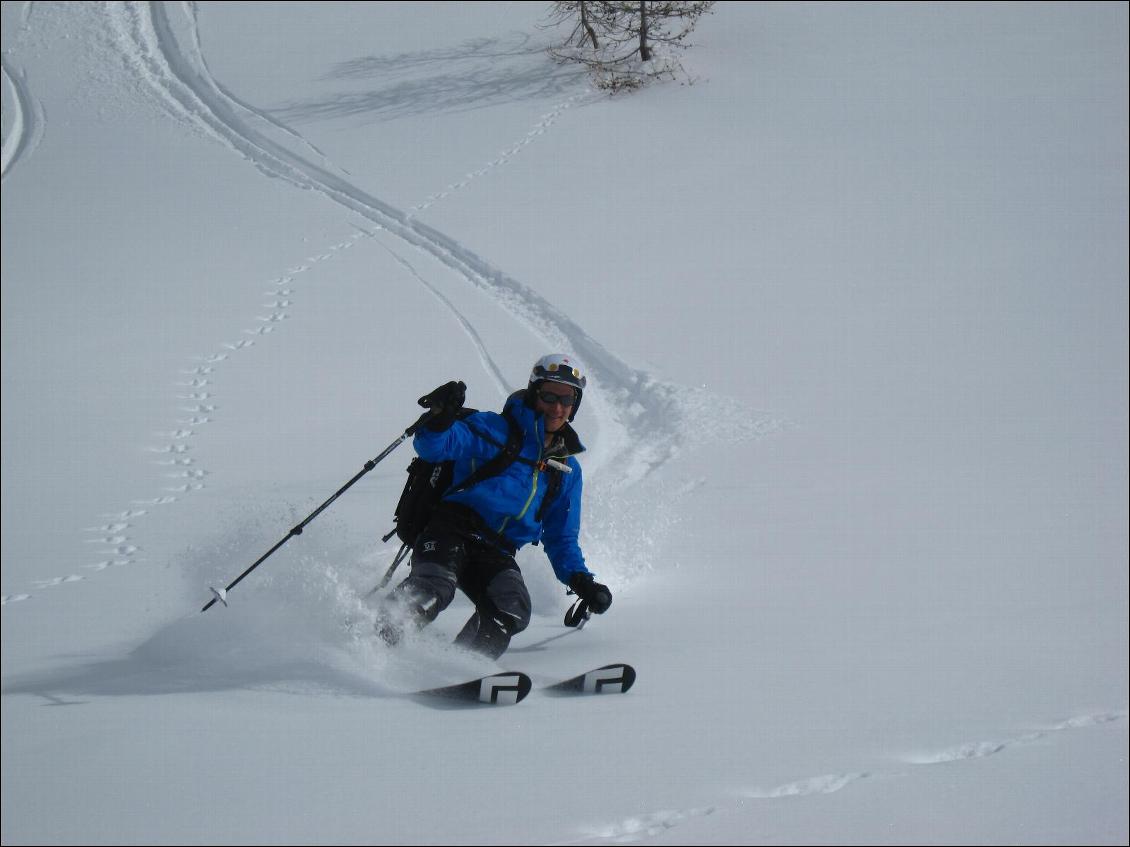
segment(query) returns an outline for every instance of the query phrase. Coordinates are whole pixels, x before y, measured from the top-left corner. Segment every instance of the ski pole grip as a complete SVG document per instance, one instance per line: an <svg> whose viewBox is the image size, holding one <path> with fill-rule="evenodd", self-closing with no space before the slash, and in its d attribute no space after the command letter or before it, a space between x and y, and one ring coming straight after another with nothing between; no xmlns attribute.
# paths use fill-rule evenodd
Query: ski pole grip
<svg viewBox="0 0 1130 847"><path fill-rule="evenodd" d="M442 411L442 406L432 408L422 414L405 432L405 436L411 436L422 426Z"/></svg>

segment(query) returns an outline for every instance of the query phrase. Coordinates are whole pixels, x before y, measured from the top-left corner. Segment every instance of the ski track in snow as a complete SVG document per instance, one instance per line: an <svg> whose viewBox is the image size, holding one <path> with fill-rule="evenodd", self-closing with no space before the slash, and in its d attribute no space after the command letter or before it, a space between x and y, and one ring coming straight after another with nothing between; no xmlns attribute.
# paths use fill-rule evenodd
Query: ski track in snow
<svg viewBox="0 0 1130 847"><path fill-rule="evenodd" d="M868 772L856 772L858 773L831 774L808 778L788 783L769 789L753 789L743 792L744 796L754 799L775 799L787 797L800 797L835 793L852 783L873 776Z"/></svg>
<svg viewBox="0 0 1130 847"><path fill-rule="evenodd" d="M555 107L543 117L535 127L511 147L500 154L486 165L430 196L420 203L412 207L408 217L412 217L467 186L475 180L507 162L540 136L569 108L588 99L593 99L597 96L593 89L586 88Z"/></svg>
<svg viewBox="0 0 1130 847"><path fill-rule="evenodd" d="M1126 710L1081 715L1008 740L964 743L931 751L892 756L896 760L911 765L950 765L972 762L1005 752L1011 748L1036 742L1067 731L1099 727L1127 720L1130 715ZM708 815L728 811L722 804L702 808L657 811L649 814L630 816L615 822L580 827L576 838L553 842L556 846L598 842L627 843L644 840ZM885 771L864 771L826 774L795 780L768 788L743 788L734 792L740 798L738 807L747 811L751 801L816 801L821 797L838 792L863 781L900 778L908 775L908 770L902 769Z"/></svg>
<svg viewBox="0 0 1130 847"><path fill-rule="evenodd" d="M378 244L415 279L426 288L447 309L451 312L475 347L484 369L493 380L496 388L502 396L508 396L511 391L509 384L501 369L491 356L479 333L471 323L441 291L424 277L408 260L392 249L378 240Z"/></svg>
<svg viewBox="0 0 1130 847"><path fill-rule="evenodd" d="M12 111L9 132L4 136L0 150L0 182L6 179L17 163L31 155L42 140L46 122L44 111L37 99L33 97L24 74L11 68L6 58L0 62L2 69L2 80L7 100Z"/></svg>
<svg viewBox="0 0 1130 847"><path fill-rule="evenodd" d="M314 146L298 133L238 99L212 78L201 51L194 3L168 3L106 3L103 8L128 69L156 94L173 119L232 149L264 173L319 192L376 225L372 233L359 228L352 237L306 259L269 283L267 311L239 338L220 343L220 352L204 353L179 383L185 418L176 421L176 429L162 434L168 440L148 449L162 456L153 461L168 468L169 485L156 496L134 500L127 509L102 515L109 522L85 530L98 535L89 542L102 545L96 561L83 567L96 572L141 562L140 549L129 534L133 520L205 487L209 471L193 457L189 441L199 428L213 422L220 408L213 390L217 370L230 356L251 347L290 318L297 276L363 238L386 233L458 273L470 284L484 290L502 307L555 348L573 351L587 366L593 385L603 385L607 399L594 395L589 401L603 426L617 434L610 439L624 445L618 458L628 471L615 478L636 481L675 455L685 437L681 421L694 406L684 389L658 382L619 360L537 292L500 271L456 241L412 217L503 164L544 133L568 109L593 93L588 87L555 107L518 141L493 160L404 213L359 189ZM509 393L508 383L473 324L401 254L378 239L378 243L455 316L502 395ZM35 582L39 590L84 581L83 575L72 574ZM775 430L778 422L764 417L738 436L754 437ZM320 160L317 164L292 151L283 141L296 144ZM30 599L30 594L4 595L3 604Z"/></svg>
<svg viewBox="0 0 1130 847"><path fill-rule="evenodd" d="M94 535L86 543L100 545L95 561L82 567L95 572L144 562L140 550L129 532L136 520L145 516L153 509L171 505L190 493L203 490L210 472L192 457L190 440L201 428L214 422L221 411L212 388L218 371L231 356L255 346L256 342L271 334L290 316L300 276L319 263L350 247L367 234L359 232L349 238L309 257L265 284L263 308L265 313L256 315L253 323L242 331L242 336L219 343L216 350L197 356L194 364L181 373L176 397L183 405L179 407L185 417L177 419L175 429L160 434L165 440L146 449L161 457L152 459L154 463L167 468L167 485L154 496L133 500L126 510L101 515L107 522L83 530ZM86 579L84 575L72 574L33 582L38 590L76 583ZM25 601L33 597L31 592L3 596L0 605Z"/></svg>
<svg viewBox="0 0 1130 847"><path fill-rule="evenodd" d="M917 765L936 765L984 758L1002 753L1014 747L1033 743L1050 737L1055 734L1074 729L1088 728L1126 720L1130 712L1126 710L1081 715L1058 723L1041 730L1033 731L1007 740L970 742L929 752L920 752L907 754L901 757L907 763Z"/></svg>
<svg viewBox="0 0 1130 847"><path fill-rule="evenodd" d="M632 446L622 460L636 478L673 455L686 436L684 389L661 383L624 363L585 332L572 319L530 287L510 277L460 243L373 196L341 176L291 150L284 142L292 142L298 135L289 129L280 142L278 126L231 97L211 78L198 48L194 17L183 4L114 5L110 11L132 43L127 60L161 96L170 111L180 120L194 122L201 130L238 153L263 172L321 194L450 269L489 296L552 347L570 350L585 364L604 401L605 425L633 433L632 442L650 444L651 456ZM500 164L543 132L582 92L549 112L523 140L472 177ZM757 434L764 421L752 425L744 434Z"/></svg>
<svg viewBox="0 0 1130 847"><path fill-rule="evenodd" d="M568 845L594 841L608 841L614 843L628 843L654 837L674 828L695 818L711 815L717 811L717 806L684 810L664 810L642 815L631 816L615 822L607 824L586 826L581 829L582 835L577 838L553 843L556 845Z"/></svg>
<svg viewBox="0 0 1130 847"><path fill-rule="evenodd" d="M102 516L108 521L85 530L94 535L87 543L100 545L96 561L84 567L96 572L142 562L129 530L152 509L172 504L187 494L204 489L209 472L192 457L190 440L200 428L215 421L220 408L212 391L217 371L229 358L275 332L290 316L300 275L364 238L386 232L458 273L541 336L550 346L574 350L610 399L603 407L602 423L644 434L636 443L671 445L646 455L638 451L621 459L629 469L647 466L644 475L670 458L685 438L677 411L694 413L694 400L622 362L531 288L505 275L458 242L415 220L415 216L503 164L547 130L563 112L592 93L587 89L555 107L525 136L491 162L402 213L349 183L323 154L299 134L236 98L210 76L200 48L193 4L105 4L128 66L157 92L175 120L190 125L235 151L264 173L319 192L376 225L375 231L361 231L292 267L268 283L262 313L239 337L219 343L219 350L202 354L178 383L184 416L151 451L161 456L153 461L168 468L169 485L157 496L133 501L127 509ZM910 765L948 765L982 759L1071 730L1090 728L1127 720L1127 710L1080 715L1043 729L1001 741L979 741L894 757ZM3 63L3 81L16 112L3 142L3 177L40 142L45 124L42 109L30 94L25 78ZM582 827L578 837L558 844L598 841L625 843L647 839L723 808L712 806L629 816L612 823ZM743 801L818 797L842 790L862 780L902 774L861 771L810 777L767 788L749 788L736 791ZM508 392L508 383L474 326L403 254L377 241L418 282L426 287L458 320L500 392ZM304 159L262 133L282 134L320 159L320 165ZM757 437L777 429L781 423L764 416L738 436ZM72 574L34 582L39 590L84 581L83 575ZM29 600L32 593L4 594L0 606ZM168 16L169 5L183 15L179 25Z"/></svg>

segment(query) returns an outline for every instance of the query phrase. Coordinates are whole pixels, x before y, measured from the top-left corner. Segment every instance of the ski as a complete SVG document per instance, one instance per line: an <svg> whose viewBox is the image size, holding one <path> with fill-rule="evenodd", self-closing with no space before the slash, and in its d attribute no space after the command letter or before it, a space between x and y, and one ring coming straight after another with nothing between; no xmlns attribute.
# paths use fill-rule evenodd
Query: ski
<svg viewBox="0 0 1130 847"><path fill-rule="evenodd" d="M415 692L415 696L496 705L511 705L521 702L530 692L533 686L530 676L520 672L501 672L461 683L423 690ZM613 663L546 686L542 690L554 695L569 695L625 693L633 686L636 678L636 670L626 663Z"/></svg>
<svg viewBox="0 0 1130 847"><path fill-rule="evenodd" d="M416 692L418 696L460 700L472 703L476 702L492 705L511 705L522 701L531 690L532 681L526 674L518 672L503 672L457 684L439 687Z"/></svg>
<svg viewBox="0 0 1130 847"><path fill-rule="evenodd" d="M592 694L625 693L631 688L635 681L636 673L631 665L615 662L548 686L546 690L553 693L568 694Z"/></svg>

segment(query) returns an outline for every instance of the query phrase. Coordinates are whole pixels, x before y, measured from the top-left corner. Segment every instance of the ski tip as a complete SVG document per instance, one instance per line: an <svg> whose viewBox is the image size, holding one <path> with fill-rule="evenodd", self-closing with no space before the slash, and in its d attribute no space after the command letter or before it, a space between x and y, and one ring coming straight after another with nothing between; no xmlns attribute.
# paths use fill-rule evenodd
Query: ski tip
<svg viewBox="0 0 1130 847"><path fill-rule="evenodd" d="M547 690L557 693L578 693L593 694L626 693L630 690L636 680L636 671L632 666L625 663L612 663L550 686Z"/></svg>
<svg viewBox="0 0 1130 847"><path fill-rule="evenodd" d="M618 693L627 693L634 683L636 679L636 671L632 666L624 663L607 666L610 668L615 668L620 669L621 673L620 685L619 689L613 689L614 691L618 690Z"/></svg>
<svg viewBox="0 0 1130 847"><path fill-rule="evenodd" d="M226 589L218 589L209 585L209 588L215 600L220 601L226 608L228 605L226 598L227 593Z"/></svg>

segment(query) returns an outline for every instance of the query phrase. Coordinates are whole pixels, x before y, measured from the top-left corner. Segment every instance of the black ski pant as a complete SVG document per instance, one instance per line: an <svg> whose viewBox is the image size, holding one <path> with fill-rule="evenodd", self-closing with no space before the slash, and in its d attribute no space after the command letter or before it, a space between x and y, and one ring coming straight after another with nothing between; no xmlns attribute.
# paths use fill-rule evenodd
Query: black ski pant
<svg viewBox="0 0 1130 847"><path fill-rule="evenodd" d="M420 626L431 622L453 601L456 589L462 590L475 606L475 610L457 637L455 643L493 658L501 656L508 647L511 637L527 627L531 616L531 599L514 557L489 542L458 530L438 520L432 522L420 536L413 550L410 575L392 592L391 600L407 607Z"/></svg>

